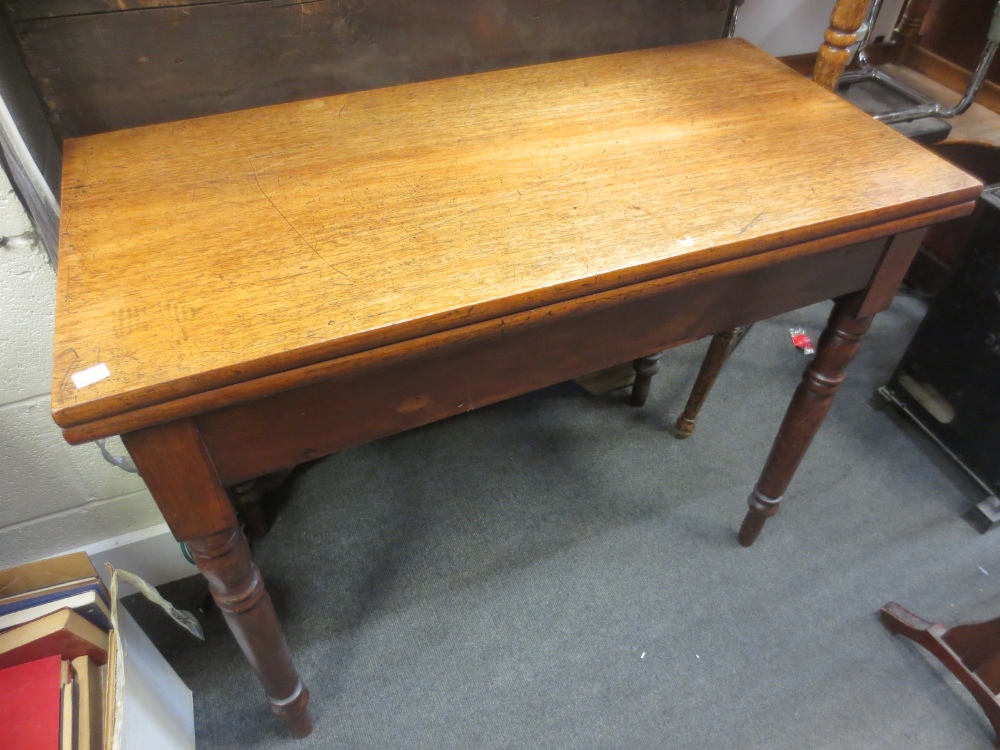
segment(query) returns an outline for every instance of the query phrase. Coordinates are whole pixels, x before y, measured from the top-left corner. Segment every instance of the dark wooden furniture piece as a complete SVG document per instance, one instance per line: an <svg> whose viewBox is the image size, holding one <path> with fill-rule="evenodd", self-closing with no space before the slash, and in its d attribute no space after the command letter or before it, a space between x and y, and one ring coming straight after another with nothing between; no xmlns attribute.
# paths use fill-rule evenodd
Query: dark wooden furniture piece
<svg viewBox="0 0 1000 750"><path fill-rule="evenodd" d="M894 36L899 42L898 51L894 56L895 61L912 68L957 91L963 91L969 79L969 73L977 64L996 3L994 0L907 0ZM996 112L1000 111L1000 60L995 60L987 76L987 80L977 97L977 102Z"/></svg>
<svg viewBox="0 0 1000 750"><path fill-rule="evenodd" d="M992 0L905 0L890 39L869 45L868 56L874 65L893 63L908 67L957 92L964 92L985 43L986 33L996 2ZM1000 62L995 61L983 86L976 98L978 103L995 112L1000 112ZM783 58L785 62L804 75L813 70L815 55L807 54Z"/></svg>
<svg viewBox="0 0 1000 750"><path fill-rule="evenodd" d="M713 336L682 413L675 422L674 436L681 439L690 437L696 429L696 419L724 364L749 331L752 326L746 325L733 328Z"/></svg>
<svg viewBox="0 0 1000 750"><path fill-rule="evenodd" d="M1000 619L948 627L942 624L926 621L895 602L890 602L880 609L880 621L890 632L909 638L929 651L962 683L983 710L994 729L996 740L995 744L1000 747L1000 645Z"/></svg>
<svg viewBox="0 0 1000 750"><path fill-rule="evenodd" d="M820 300L837 299L828 327L789 407L738 538L748 546L777 506L873 316L888 305L926 225L968 213L982 186L966 174L909 142L745 42L731 40L582 59L337 96L68 140L65 153L53 382L53 415L71 444L120 433L175 537L186 542L276 712L298 736L310 732L307 698L225 488L333 452ZM109 375L86 384L73 377L104 363ZM852 36L836 29L828 35L833 56Z"/></svg>
<svg viewBox="0 0 1000 750"><path fill-rule="evenodd" d="M955 266L959 264L980 219L977 215L935 225L928 230L911 266L904 279L905 284L913 289L931 296L938 294L946 286ZM1000 184L1000 145L969 141L948 141L929 147L937 154L988 185Z"/></svg>
<svg viewBox="0 0 1000 750"><path fill-rule="evenodd" d="M587 56L719 38L725 34L730 0L575 0L571 3L546 0L381 0L377 3L357 0L0 0L0 23L7 22L59 140L113 130L392 85Z"/></svg>

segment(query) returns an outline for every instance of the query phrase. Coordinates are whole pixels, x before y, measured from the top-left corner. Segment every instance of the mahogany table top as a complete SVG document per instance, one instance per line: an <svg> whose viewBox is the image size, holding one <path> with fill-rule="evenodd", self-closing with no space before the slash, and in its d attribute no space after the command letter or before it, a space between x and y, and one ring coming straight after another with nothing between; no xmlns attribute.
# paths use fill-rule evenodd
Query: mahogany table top
<svg viewBox="0 0 1000 750"><path fill-rule="evenodd" d="M979 193L979 183L739 39L566 61L330 97L73 139L66 142L52 397L54 419L66 427L461 325L965 202ZM78 388L71 376L103 363L110 375Z"/></svg>

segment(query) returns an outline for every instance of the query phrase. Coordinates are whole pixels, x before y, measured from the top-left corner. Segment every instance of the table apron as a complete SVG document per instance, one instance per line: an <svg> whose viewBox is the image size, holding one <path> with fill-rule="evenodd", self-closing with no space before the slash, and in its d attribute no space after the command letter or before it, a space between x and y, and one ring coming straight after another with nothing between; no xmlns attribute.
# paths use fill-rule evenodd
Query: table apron
<svg viewBox="0 0 1000 750"><path fill-rule="evenodd" d="M698 338L868 287L886 246L885 237L809 255L788 257L776 263L736 266L730 274L691 274L654 294L630 298L624 294L617 303L567 315L553 315L534 325L498 329L499 333L442 347L432 347L407 359L340 372L327 380L201 414L196 421L224 485L229 485L468 411Z"/></svg>

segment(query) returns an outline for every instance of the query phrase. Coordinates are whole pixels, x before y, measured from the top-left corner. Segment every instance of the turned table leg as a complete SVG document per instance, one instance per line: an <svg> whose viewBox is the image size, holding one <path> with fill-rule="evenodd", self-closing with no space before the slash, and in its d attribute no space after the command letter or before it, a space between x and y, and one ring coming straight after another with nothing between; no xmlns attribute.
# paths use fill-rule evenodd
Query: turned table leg
<svg viewBox="0 0 1000 750"><path fill-rule="evenodd" d="M636 373L635 379L632 386L630 402L632 406L641 407L645 404L649 394L652 377L659 371L659 361L661 357L661 352L640 358L633 361L633 367Z"/></svg>
<svg viewBox="0 0 1000 750"><path fill-rule="evenodd" d="M307 709L309 694L293 664L272 603L259 572L251 560L248 544L239 528L235 513L193 420L184 419L126 434L122 438L174 535L179 541L186 542L232 632L261 683L273 712L286 721L293 736L304 737L312 731L312 724Z"/></svg>
<svg viewBox="0 0 1000 750"><path fill-rule="evenodd" d="M868 329L875 314L887 309L920 244L925 231L921 229L902 233L888 239L882 258L867 288L837 300L818 345L816 355L808 366L787 410L759 479L748 499L749 508L738 535L738 542L747 547L753 544L767 519L777 513L781 498L825 416L844 377L845 369L857 352L861 339Z"/></svg>
<svg viewBox="0 0 1000 750"><path fill-rule="evenodd" d="M713 336L683 412L675 424L675 437L680 438L688 438L695 430L697 417L725 362L752 327L748 325L730 329Z"/></svg>
<svg viewBox="0 0 1000 750"><path fill-rule="evenodd" d="M749 509L742 524L738 538L740 544L747 547L753 544L767 519L777 513L780 501L798 466L829 409L833 397L844 378L844 370L858 350L861 339L871 324L872 316L856 317L851 311L854 307L855 299L851 297L837 301L824 331L820 338L815 357L808 366L787 410L759 479L748 499Z"/></svg>
<svg viewBox="0 0 1000 750"><path fill-rule="evenodd" d="M310 695L293 665L271 601L258 570L251 560L247 541L240 529L234 526L223 531L188 540L187 544L200 570L208 581L210 592L244 653L261 682L273 713L287 722L294 737L305 737L312 731L311 720L306 709Z"/></svg>

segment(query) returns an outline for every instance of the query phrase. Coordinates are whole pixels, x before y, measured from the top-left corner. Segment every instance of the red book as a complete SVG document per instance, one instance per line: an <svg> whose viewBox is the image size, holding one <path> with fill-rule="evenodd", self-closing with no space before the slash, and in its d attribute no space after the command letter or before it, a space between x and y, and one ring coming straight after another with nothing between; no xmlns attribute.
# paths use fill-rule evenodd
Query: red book
<svg viewBox="0 0 1000 750"><path fill-rule="evenodd" d="M60 750L60 714L62 659L58 654L0 670L0 748L7 750Z"/></svg>

